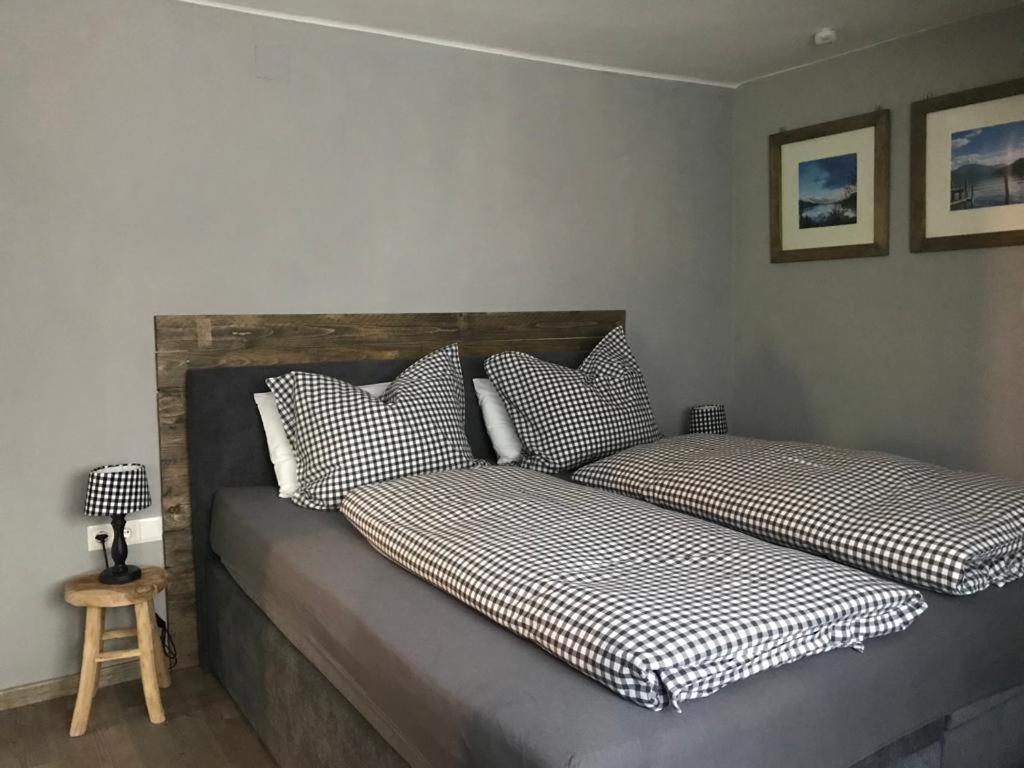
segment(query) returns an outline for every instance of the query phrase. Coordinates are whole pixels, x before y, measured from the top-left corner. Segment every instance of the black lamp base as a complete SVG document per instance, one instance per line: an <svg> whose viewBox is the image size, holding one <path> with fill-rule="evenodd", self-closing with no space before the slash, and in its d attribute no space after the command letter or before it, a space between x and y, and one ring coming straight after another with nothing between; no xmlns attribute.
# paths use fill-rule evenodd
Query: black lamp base
<svg viewBox="0 0 1024 768"><path fill-rule="evenodd" d="M141 569L133 565L122 564L110 567L101 572L99 579L101 583L108 584L126 584L141 578Z"/></svg>
<svg viewBox="0 0 1024 768"><path fill-rule="evenodd" d="M106 584L124 584L132 582L142 577L140 567L126 564L127 554L127 544L124 536L125 520L125 514L111 515L111 522L114 534L114 538L111 548L111 556L115 565L107 567L100 575L100 582Z"/></svg>

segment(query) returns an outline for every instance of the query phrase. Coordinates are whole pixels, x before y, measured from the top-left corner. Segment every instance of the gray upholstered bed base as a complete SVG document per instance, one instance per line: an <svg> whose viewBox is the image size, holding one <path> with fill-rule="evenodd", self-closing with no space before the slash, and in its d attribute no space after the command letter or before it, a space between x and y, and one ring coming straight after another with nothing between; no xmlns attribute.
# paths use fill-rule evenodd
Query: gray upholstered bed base
<svg viewBox="0 0 1024 768"><path fill-rule="evenodd" d="M377 766L384 768L407 768L407 764L334 686L301 654L239 586L220 563L210 562L206 588L213 593L214 620L207 629L212 671L222 683L282 768L349 768Z"/></svg>
<svg viewBox="0 0 1024 768"><path fill-rule="evenodd" d="M219 562L209 562L206 588L210 591L211 604L216 606L208 632L210 666L282 768L407 768L407 764L339 691L301 654L242 590ZM907 736L857 764L857 768L1020 768L1024 763L1024 689L1015 689L962 709Z"/></svg>

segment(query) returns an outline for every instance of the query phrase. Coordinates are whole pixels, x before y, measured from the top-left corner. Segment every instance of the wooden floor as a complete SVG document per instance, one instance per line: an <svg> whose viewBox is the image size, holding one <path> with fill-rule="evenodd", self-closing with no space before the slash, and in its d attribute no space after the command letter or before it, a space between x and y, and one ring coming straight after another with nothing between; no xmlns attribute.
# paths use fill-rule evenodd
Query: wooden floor
<svg viewBox="0 0 1024 768"><path fill-rule="evenodd" d="M274 768L275 763L225 691L212 676L194 668L172 672L172 687L162 691L167 718L163 725L153 725L148 722L140 681L136 680L100 689L94 703L87 734L72 740L67 734L75 698L69 697L0 712L0 768L48 768L116 766L120 768L234 768Z"/></svg>

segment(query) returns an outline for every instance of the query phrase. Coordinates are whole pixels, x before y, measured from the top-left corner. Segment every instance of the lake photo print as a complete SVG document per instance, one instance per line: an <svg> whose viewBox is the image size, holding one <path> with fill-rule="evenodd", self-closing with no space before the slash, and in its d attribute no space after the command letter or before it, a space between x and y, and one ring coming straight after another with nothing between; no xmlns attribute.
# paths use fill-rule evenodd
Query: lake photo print
<svg viewBox="0 0 1024 768"><path fill-rule="evenodd" d="M800 229L839 226L857 223L857 153L851 153L801 162L798 166L799 224Z"/></svg>
<svg viewBox="0 0 1024 768"><path fill-rule="evenodd" d="M1017 121L956 132L951 134L950 196L950 211L956 211L1024 203L1024 121Z"/></svg>

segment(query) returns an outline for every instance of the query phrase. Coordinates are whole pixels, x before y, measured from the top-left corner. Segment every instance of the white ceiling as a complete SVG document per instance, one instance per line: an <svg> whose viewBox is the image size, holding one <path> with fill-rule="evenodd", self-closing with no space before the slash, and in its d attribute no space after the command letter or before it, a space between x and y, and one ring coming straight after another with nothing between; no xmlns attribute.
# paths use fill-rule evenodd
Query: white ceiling
<svg viewBox="0 0 1024 768"><path fill-rule="evenodd" d="M1021 0L223 0L184 0L199 4L304 18L309 21L404 36L527 57L615 70L731 85L958 20L1019 4ZM838 43L818 48L810 42L815 29L831 25L840 33Z"/></svg>

